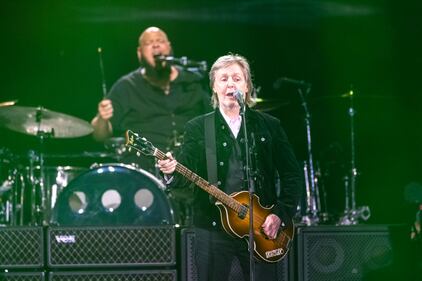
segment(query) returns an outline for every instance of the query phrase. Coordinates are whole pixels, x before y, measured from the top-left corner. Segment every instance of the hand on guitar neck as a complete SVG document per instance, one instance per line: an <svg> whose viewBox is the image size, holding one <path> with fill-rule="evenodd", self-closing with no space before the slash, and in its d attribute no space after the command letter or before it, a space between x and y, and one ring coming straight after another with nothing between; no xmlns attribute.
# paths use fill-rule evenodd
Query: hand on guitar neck
<svg viewBox="0 0 422 281"><path fill-rule="evenodd" d="M160 170L162 172L166 175L169 176L171 176L174 172L176 168L177 162L173 157L171 153L169 152L168 152L165 154L167 158L162 160L158 160L157 163Z"/></svg>

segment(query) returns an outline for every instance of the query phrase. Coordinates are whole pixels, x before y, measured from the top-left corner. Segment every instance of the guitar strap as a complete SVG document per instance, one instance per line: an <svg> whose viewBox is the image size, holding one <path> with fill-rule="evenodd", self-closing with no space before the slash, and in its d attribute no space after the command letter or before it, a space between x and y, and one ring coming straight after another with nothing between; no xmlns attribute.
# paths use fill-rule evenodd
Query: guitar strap
<svg viewBox="0 0 422 281"><path fill-rule="evenodd" d="M205 136L206 154L207 168L208 180L211 184L215 185L218 179L217 176L217 162L216 151L215 128L215 113L206 115L205 120Z"/></svg>

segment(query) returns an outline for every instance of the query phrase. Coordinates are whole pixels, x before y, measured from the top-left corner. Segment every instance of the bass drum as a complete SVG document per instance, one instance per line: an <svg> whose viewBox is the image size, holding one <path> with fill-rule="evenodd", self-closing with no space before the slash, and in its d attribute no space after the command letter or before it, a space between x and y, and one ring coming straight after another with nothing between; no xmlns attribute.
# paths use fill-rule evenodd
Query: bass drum
<svg viewBox="0 0 422 281"><path fill-rule="evenodd" d="M145 225L149 226L153 225L174 224L174 214L171 201L165 192L165 186L151 174L143 170L134 168L133 166L121 164L103 164L82 174L76 178L60 193L52 213L52 224L63 226L73 226L88 225L92 226L107 225Z"/></svg>

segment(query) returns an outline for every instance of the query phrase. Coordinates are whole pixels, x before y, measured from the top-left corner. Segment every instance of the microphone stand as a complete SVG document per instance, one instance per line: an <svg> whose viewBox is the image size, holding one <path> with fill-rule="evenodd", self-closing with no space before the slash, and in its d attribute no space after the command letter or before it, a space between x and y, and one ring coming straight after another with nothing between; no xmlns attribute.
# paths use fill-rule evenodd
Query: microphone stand
<svg viewBox="0 0 422 281"><path fill-rule="evenodd" d="M250 281L255 281L255 273L254 254L253 256L254 250L254 237L253 214L253 206L254 202L253 202L255 191L255 185L254 181L253 174L250 163L251 163L251 156L248 138L246 117L245 110L245 104L243 103L239 103L240 107L240 113L242 117L243 125L243 130L245 150L246 155L245 160L246 181L248 186L249 198L249 243L248 247L249 253L249 258L250 264L249 262L250 274Z"/></svg>
<svg viewBox="0 0 422 281"><path fill-rule="evenodd" d="M319 212L320 201L319 196L319 191L318 186L316 182L317 180L315 175L312 150L311 131L311 126L310 115L306 100L306 96L310 93L311 87L312 85L302 80L298 80L285 77L280 77L282 78L277 79L273 86L275 89L280 88L281 83L285 82L298 85L298 92L304 109L305 115L305 121L307 137L307 144L308 160L304 162L305 185L306 189L306 209L305 213L302 217L301 222L307 225L317 225L320 221L318 212ZM303 93L302 89L306 89L306 94Z"/></svg>
<svg viewBox="0 0 422 281"><path fill-rule="evenodd" d="M307 143L308 159L309 171L308 169L309 175L309 201L308 205L306 209L306 215L302 218L302 222L308 225L314 225L318 224L319 220L318 213L318 208L317 204L319 195L315 181L315 174L314 169L312 148L311 131L311 126L310 115L306 100L306 95L308 95L311 89L310 84L306 84L306 94L304 94L301 88L297 88L301 99L305 114L305 121L307 136Z"/></svg>

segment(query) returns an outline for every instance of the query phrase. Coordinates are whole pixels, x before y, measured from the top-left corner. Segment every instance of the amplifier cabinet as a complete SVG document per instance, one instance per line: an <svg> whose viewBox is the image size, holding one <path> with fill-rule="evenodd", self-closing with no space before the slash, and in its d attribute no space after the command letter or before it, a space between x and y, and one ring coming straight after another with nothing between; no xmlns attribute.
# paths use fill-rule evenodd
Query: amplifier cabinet
<svg viewBox="0 0 422 281"><path fill-rule="evenodd" d="M44 272L1 272L0 275L0 280L5 281L43 281L45 280L45 276Z"/></svg>
<svg viewBox="0 0 422 281"><path fill-rule="evenodd" d="M320 226L299 228L297 238L297 261L299 281L312 281L345 280L349 281L368 280L369 276L374 273L378 274L386 268L390 268L393 264L393 251L392 236L389 227L381 225L365 226Z"/></svg>
<svg viewBox="0 0 422 281"><path fill-rule="evenodd" d="M50 272L48 281L123 281L121 280L128 281L177 281L177 270L144 270L142 271L79 271L57 272Z"/></svg>
<svg viewBox="0 0 422 281"><path fill-rule="evenodd" d="M181 242L181 281L198 281L197 271L197 267L195 261L195 229L193 228L182 229ZM293 280L293 264L288 261L293 260L294 251L293 247L286 256L282 260L277 263L277 280L273 281L286 281ZM236 257L232 262L231 269L229 277L229 281L243 281L244 277L242 271L239 260ZM245 247L247 247L247 243L245 241ZM217 269L211 269L214 270L219 270Z"/></svg>
<svg viewBox="0 0 422 281"><path fill-rule="evenodd" d="M176 255L175 228L171 226L139 227L134 226L92 227L52 227L48 228L47 236L48 254L48 264L50 268L77 268L137 266L172 266L176 264Z"/></svg>
<svg viewBox="0 0 422 281"><path fill-rule="evenodd" d="M43 227L5 227L0 229L0 269L15 269L42 268L44 265L44 259L43 250L44 246L43 239Z"/></svg>

